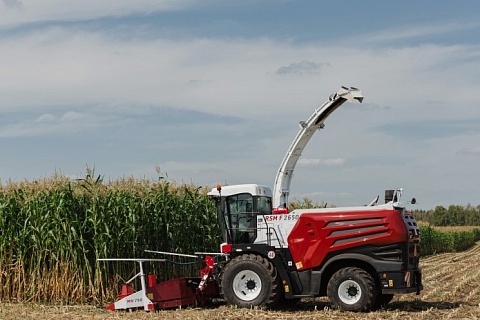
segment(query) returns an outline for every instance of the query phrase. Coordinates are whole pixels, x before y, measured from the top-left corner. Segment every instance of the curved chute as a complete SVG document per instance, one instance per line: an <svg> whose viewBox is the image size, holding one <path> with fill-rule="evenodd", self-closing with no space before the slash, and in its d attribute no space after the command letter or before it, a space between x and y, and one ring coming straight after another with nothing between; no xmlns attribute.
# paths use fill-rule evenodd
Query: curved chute
<svg viewBox="0 0 480 320"><path fill-rule="evenodd" d="M315 131L323 128L325 119L346 101L357 101L361 103L364 97L359 89L352 87L348 88L342 86L338 91L330 96L328 100L313 113L307 121L300 121L300 130L293 141L286 154L277 173L273 190L273 208L287 208L291 180L295 166L305 147Z"/></svg>

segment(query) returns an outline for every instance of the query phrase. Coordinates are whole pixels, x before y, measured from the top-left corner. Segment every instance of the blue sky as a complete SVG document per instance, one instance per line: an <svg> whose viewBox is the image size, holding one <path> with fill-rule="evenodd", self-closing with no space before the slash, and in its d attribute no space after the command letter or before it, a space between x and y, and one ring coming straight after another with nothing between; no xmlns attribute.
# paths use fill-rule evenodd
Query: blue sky
<svg viewBox="0 0 480 320"><path fill-rule="evenodd" d="M299 128L298 122L305 119L342 85L361 88L365 99L363 104L345 104L327 119L325 128L312 138L297 165L291 187L293 199L306 197L336 205L366 204L385 189L403 186L405 198L417 197L416 208L429 209L437 205L480 204L480 117L478 89L480 85L480 1L202 1L120 0L114 1L2 0L0 8L0 182L34 180L59 172L72 177L84 177L87 165L107 179L124 177L155 178L157 165L173 181L213 187L217 184L257 183L272 186L280 162Z"/></svg>

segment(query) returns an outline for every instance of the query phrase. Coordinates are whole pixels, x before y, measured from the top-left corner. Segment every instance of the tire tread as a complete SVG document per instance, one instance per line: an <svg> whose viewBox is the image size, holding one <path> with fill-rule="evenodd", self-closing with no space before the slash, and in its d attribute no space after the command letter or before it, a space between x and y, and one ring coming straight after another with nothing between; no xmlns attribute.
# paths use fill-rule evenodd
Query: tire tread
<svg viewBox="0 0 480 320"><path fill-rule="evenodd" d="M327 286L327 295L331 304L333 308L345 311L358 311L367 312L371 310L374 305L377 296L376 292L377 292L374 281L371 275L363 269L355 267L347 267L337 271L331 278ZM342 303L338 297L338 288L335 284L340 278L355 278L360 279L365 283L366 287L366 298L364 303L360 305L349 308Z"/></svg>
<svg viewBox="0 0 480 320"><path fill-rule="evenodd" d="M228 304L236 304L227 300L228 294L225 294L225 289L224 282L225 274L229 273L233 267L239 263L242 263L246 261L250 261L256 263L263 268L264 268L269 276L269 279L262 279L262 281L269 281L271 284L270 292L266 300L258 304L251 303L247 303L238 306L246 306L250 307L255 306L263 306L267 308L273 308L277 306L281 300L282 295L283 291L280 282L277 271L273 264L269 260L264 257L260 255L249 253L251 254L246 254L240 255L234 258L229 262L225 266L220 276L220 281L219 288L222 296L226 299Z"/></svg>

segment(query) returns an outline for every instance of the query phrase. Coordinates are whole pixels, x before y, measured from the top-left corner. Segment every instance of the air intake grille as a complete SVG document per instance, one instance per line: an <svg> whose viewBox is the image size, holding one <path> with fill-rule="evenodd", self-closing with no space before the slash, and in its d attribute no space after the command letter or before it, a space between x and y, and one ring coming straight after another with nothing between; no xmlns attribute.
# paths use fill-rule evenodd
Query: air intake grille
<svg viewBox="0 0 480 320"><path fill-rule="evenodd" d="M375 256L380 259L392 261L402 261L402 248L401 244L397 244L393 245L381 247L372 251Z"/></svg>
<svg viewBox="0 0 480 320"><path fill-rule="evenodd" d="M419 240L420 238L420 231L416 221L414 217L410 212L404 211L402 215L404 222L408 232L409 239Z"/></svg>

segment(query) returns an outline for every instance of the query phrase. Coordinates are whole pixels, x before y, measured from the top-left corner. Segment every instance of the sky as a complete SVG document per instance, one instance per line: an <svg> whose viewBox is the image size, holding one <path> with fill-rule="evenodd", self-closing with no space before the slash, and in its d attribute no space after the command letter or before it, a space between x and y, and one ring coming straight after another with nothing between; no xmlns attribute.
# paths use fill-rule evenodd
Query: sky
<svg viewBox="0 0 480 320"><path fill-rule="evenodd" d="M88 167L109 181L126 177L157 179L160 174L170 181L212 187L218 184L256 183L272 187L279 166L299 128L299 121L305 120L342 86L359 88L364 96L364 103L345 103L325 121L325 128L312 137L296 167L291 186L290 200L309 199L329 205L365 205L386 189L403 188L403 200L416 199L417 205L407 204L410 209L433 209L436 205L480 205L480 20L480 2L433 0L418 1L288 0L118 0L114 1L82 0L0 0L0 182L32 181L60 173L73 178L84 177Z"/></svg>

